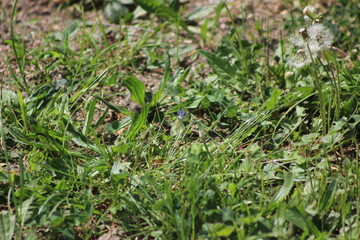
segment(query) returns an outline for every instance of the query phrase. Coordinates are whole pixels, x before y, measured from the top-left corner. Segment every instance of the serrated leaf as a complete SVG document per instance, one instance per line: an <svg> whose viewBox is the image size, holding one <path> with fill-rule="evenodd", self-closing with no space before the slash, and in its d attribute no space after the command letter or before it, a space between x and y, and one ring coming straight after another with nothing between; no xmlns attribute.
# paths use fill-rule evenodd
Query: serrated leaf
<svg viewBox="0 0 360 240"><path fill-rule="evenodd" d="M123 80L124 85L128 88L131 94L131 99L142 107L145 106L145 95L146 91L145 86L141 81L134 76L130 75L128 77Z"/></svg>
<svg viewBox="0 0 360 240"><path fill-rule="evenodd" d="M290 192L294 184L294 177L293 173L285 172L284 175L284 183L283 185L275 195L273 200L276 202L278 202L284 199Z"/></svg>
<svg viewBox="0 0 360 240"><path fill-rule="evenodd" d="M278 105L279 100L279 96L280 97L282 93L283 92L276 88L272 91L270 98L266 101L264 105L266 109L266 110L270 110L274 108L274 107Z"/></svg>
<svg viewBox="0 0 360 240"><path fill-rule="evenodd" d="M227 61L227 60L207 51L199 50L198 52L206 58L213 71L221 78L223 79L223 80L236 78L237 74L237 70L236 68L231 66Z"/></svg>

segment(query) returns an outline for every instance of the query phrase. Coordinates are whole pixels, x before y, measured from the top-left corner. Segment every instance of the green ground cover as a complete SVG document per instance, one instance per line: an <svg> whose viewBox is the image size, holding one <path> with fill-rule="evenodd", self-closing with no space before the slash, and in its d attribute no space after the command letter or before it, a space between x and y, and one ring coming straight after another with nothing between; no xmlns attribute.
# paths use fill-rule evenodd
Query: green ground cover
<svg viewBox="0 0 360 240"><path fill-rule="evenodd" d="M62 31L45 33L38 47L29 49L21 34L16 32L17 22L12 20L11 38L6 41L12 50L8 55L9 76L2 80L0 115L1 170L0 175L0 239L286 239L360 239L360 233L359 102L360 83L359 42L359 4L356 0L338 1L326 9L303 8L309 3L300 0L282 23L277 41L269 42L267 21L255 20L251 26L246 22L246 8L242 17L232 15L232 3L201 7L185 13L186 5L175 1L134 1L142 9L117 5L125 10L122 17L113 12L114 6L98 13L92 22L86 20L83 5L76 5L82 18L70 21ZM224 17L228 22L228 31L217 41L218 29ZM100 19L103 13L118 24L107 24Z"/></svg>

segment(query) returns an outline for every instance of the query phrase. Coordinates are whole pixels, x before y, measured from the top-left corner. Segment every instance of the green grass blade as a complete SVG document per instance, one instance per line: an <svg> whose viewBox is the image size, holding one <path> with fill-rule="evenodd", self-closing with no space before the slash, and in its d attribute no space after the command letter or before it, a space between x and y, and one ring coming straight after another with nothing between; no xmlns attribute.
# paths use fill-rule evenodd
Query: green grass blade
<svg viewBox="0 0 360 240"><path fill-rule="evenodd" d="M21 92L18 91L17 95L18 95L19 104L21 112L21 117L23 122L23 126L25 131L25 133L29 133L28 116L27 118L25 103L22 96Z"/></svg>
<svg viewBox="0 0 360 240"><path fill-rule="evenodd" d="M170 77L171 67L170 58L168 54L166 58L165 56L165 71L164 76L161 82L160 83L158 90L154 93L151 104L152 105L156 104L159 100L167 84Z"/></svg>
<svg viewBox="0 0 360 240"><path fill-rule="evenodd" d="M327 188L325 192L321 198L320 202L319 203L319 209L320 211L327 210L330 206L331 204L337 189L337 179L333 179Z"/></svg>
<svg viewBox="0 0 360 240"><path fill-rule="evenodd" d="M129 116L130 114L131 116L131 112L126 108L122 106L114 105L110 103L104 99L98 96L94 96L95 98L100 100L101 101L110 109L116 112L117 113L122 113Z"/></svg>
<svg viewBox="0 0 360 240"><path fill-rule="evenodd" d="M79 99L83 96L93 87L100 82L100 81L107 72L108 72L109 68L106 68L99 76L86 87L78 92L72 96L73 103L72 107L74 107L77 103Z"/></svg>
<svg viewBox="0 0 360 240"><path fill-rule="evenodd" d="M180 15L171 8L162 3L159 2L155 0L134 0L134 2L141 6L143 9L150 13L152 13L169 21L175 23L179 23L179 25L187 31L189 32L186 23L182 20Z"/></svg>
<svg viewBox="0 0 360 240"><path fill-rule="evenodd" d="M65 126L67 131L71 137L72 141L78 145L85 148L90 149L96 152L100 152L100 149L95 145L85 136L81 133L77 131L73 125L65 119L63 118L62 120Z"/></svg>
<svg viewBox="0 0 360 240"><path fill-rule="evenodd" d="M89 133L92 123L92 122L94 118L95 111L95 107L97 102L96 98L94 101L93 99L89 105L88 112L86 116L84 129L83 130L84 135L87 135Z"/></svg>

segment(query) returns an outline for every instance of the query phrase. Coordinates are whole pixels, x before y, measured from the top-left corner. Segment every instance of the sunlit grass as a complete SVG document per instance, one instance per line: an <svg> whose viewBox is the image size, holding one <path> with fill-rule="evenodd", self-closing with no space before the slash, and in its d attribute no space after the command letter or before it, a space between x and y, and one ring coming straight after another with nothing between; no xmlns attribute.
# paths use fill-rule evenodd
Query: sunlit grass
<svg viewBox="0 0 360 240"><path fill-rule="evenodd" d="M329 53L327 61L319 65L315 87L311 73L304 68L295 69L287 64L292 52L287 40L296 26L292 23L280 30L287 35L272 48L265 43L266 31L257 39L253 33L247 34L231 13L231 5L220 4L210 8L198 9L191 14L206 17L205 26L189 26L182 10L170 5L151 5L152 1L134 1L140 4L150 4L146 10L151 14L133 22L122 20L116 25L101 22L100 11L92 24L86 23L84 10L81 21L73 21L61 32L48 33L43 39L44 45L28 50L14 31L10 43L14 51L6 54L16 57L17 70L12 68L8 86L1 85L0 130L1 149L0 194L0 239L96 239L102 236L117 236L123 239L237 239L356 239L360 236L359 163L358 124L360 120L358 105L359 62L356 54L357 42L349 39L349 31L354 31L354 25L340 21L333 41L348 57ZM357 2L350 1L328 9L333 15L323 17L327 23L345 13L350 22L358 12L346 10ZM220 16L229 19L228 29L220 42L213 43ZM293 19L301 23L300 16L294 11ZM264 56L271 52L274 56Z"/></svg>

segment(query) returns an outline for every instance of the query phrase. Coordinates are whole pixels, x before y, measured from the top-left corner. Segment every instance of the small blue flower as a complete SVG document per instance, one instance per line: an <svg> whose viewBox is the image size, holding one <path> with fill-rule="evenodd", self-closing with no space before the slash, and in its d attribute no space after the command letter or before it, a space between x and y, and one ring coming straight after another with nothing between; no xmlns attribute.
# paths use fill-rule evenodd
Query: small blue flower
<svg viewBox="0 0 360 240"><path fill-rule="evenodd" d="M177 112L178 114L177 118L181 120L183 118L187 115L186 114L184 111L180 110Z"/></svg>

